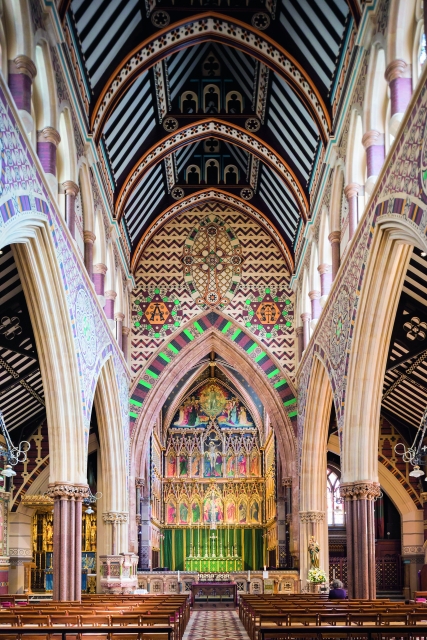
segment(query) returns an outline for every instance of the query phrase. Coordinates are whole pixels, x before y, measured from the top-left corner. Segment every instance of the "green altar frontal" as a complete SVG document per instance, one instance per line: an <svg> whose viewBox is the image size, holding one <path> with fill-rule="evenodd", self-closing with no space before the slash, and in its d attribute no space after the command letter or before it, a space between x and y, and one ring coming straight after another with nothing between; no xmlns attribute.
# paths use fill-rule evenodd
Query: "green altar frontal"
<svg viewBox="0 0 427 640"><path fill-rule="evenodd" d="M187 557L185 561L185 571L195 571L203 573L213 572L214 573L226 573L234 571L242 571L242 559L234 556L228 556L224 557L212 557L204 558L192 557Z"/></svg>

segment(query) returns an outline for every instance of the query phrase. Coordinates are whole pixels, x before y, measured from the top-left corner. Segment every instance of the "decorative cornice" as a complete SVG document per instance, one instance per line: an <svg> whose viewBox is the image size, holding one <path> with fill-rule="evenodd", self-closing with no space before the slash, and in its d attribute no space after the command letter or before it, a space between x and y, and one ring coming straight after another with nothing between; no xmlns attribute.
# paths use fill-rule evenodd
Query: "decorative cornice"
<svg viewBox="0 0 427 640"><path fill-rule="evenodd" d="M76 197L78 195L79 191L79 186L74 182L70 180L63 182L62 185L65 195L68 195Z"/></svg>
<svg viewBox="0 0 427 640"><path fill-rule="evenodd" d="M54 502L54 498L47 495L30 495L24 494L26 495L22 496L21 503L24 506L35 508L47 508L52 509Z"/></svg>
<svg viewBox="0 0 427 640"><path fill-rule="evenodd" d="M45 496L55 499L59 498L59 499L82 500L88 496L88 485L76 485L69 483L57 483L49 484L48 489Z"/></svg>
<svg viewBox="0 0 427 640"><path fill-rule="evenodd" d="M46 142L54 144L56 148L61 140L60 135L56 129L52 127L45 127L45 128L37 132L37 138L38 142Z"/></svg>
<svg viewBox="0 0 427 640"><path fill-rule="evenodd" d="M34 63L28 56L24 55L19 55L12 61L18 73L26 75L33 81L37 74L37 69Z"/></svg>
<svg viewBox="0 0 427 640"><path fill-rule="evenodd" d="M364 499L371 500L378 498L381 493L380 484L376 482L356 482L352 483L341 483L340 488L340 495L347 500L360 500Z"/></svg>
<svg viewBox="0 0 427 640"><path fill-rule="evenodd" d="M301 523L317 523L325 521L325 512L321 511L300 511L299 514Z"/></svg>
<svg viewBox="0 0 427 640"><path fill-rule="evenodd" d="M116 524L114 523L119 524L128 522L128 513L126 512L106 512L102 514L103 520L105 523Z"/></svg>

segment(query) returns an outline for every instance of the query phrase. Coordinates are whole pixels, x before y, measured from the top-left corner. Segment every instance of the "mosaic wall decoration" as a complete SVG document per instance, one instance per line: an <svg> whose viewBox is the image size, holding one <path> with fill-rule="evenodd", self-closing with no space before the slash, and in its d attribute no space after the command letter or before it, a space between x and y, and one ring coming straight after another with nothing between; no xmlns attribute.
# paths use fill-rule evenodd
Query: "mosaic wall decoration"
<svg viewBox="0 0 427 640"><path fill-rule="evenodd" d="M163 343L166 336L175 336L183 325L200 314L202 309L216 307L259 339L292 379L295 369L293 311L294 295L289 285L290 275L288 266L279 248L267 231L251 217L220 203L205 203L191 211L179 215L168 222L155 234L143 253L135 274L136 287L132 299L132 372L137 375ZM208 292L215 290L217 297L207 300ZM209 228L216 232L213 237L208 236ZM225 272L226 282L217 278ZM230 264L233 258L238 260L239 264ZM159 302L157 309L152 302Z"/></svg>

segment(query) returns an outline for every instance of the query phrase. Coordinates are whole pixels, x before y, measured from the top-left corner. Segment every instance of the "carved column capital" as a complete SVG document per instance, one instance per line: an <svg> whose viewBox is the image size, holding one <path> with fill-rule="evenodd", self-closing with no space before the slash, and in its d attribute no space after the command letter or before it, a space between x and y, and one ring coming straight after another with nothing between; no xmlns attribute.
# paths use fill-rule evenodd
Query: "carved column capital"
<svg viewBox="0 0 427 640"><path fill-rule="evenodd" d="M121 312L116 312L114 315L115 320L123 322L124 318L125 318L125 314Z"/></svg>
<svg viewBox="0 0 427 640"><path fill-rule="evenodd" d="M318 269L319 274L322 275L326 273L331 272L333 266L325 263L322 264L318 265L317 269Z"/></svg>
<svg viewBox="0 0 427 640"><path fill-rule="evenodd" d="M409 65L404 61L400 59L397 59L391 62L390 62L385 71L385 78L388 83L392 82L392 81L405 76L408 72Z"/></svg>
<svg viewBox="0 0 427 640"><path fill-rule="evenodd" d="M93 244L94 243L96 239L96 235L92 232L88 230L84 231L84 243L89 243Z"/></svg>
<svg viewBox="0 0 427 640"><path fill-rule="evenodd" d="M296 326L295 332L297 336L304 334L303 333L303 328L302 326L298 326L297 328Z"/></svg>
<svg viewBox="0 0 427 640"><path fill-rule="evenodd" d="M136 514L136 524L139 525L141 524L142 520L141 516L140 514Z"/></svg>
<svg viewBox="0 0 427 640"><path fill-rule="evenodd" d="M329 242L332 244L341 242L341 232L339 231L332 231L328 236Z"/></svg>
<svg viewBox="0 0 427 640"><path fill-rule="evenodd" d="M28 56L24 55L19 55L13 60L13 64L15 68L17 73L20 73L26 75L33 81L37 74L37 69L34 63Z"/></svg>
<svg viewBox="0 0 427 640"><path fill-rule="evenodd" d="M303 322L312 320L311 319L311 314L309 312L305 312L301 314L301 319Z"/></svg>
<svg viewBox="0 0 427 640"><path fill-rule="evenodd" d="M63 182L62 185L65 195L68 195L76 197L78 195L79 191L79 186L74 182L70 180Z"/></svg>
<svg viewBox="0 0 427 640"><path fill-rule="evenodd" d="M116 292L112 290L107 290L109 291L105 291L104 297L108 300L115 300L117 296L117 294Z"/></svg>
<svg viewBox="0 0 427 640"><path fill-rule="evenodd" d="M299 514L300 518L300 522L304 524L307 523L316 523L323 522L325 518L325 512L321 511L300 511Z"/></svg>
<svg viewBox="0 0 427 640"><path fill-rule="evenodd" d="M365 482L341 483L340 488L340 495L347 500L364 500L362 499L373 500L381 495L380 483L367 481Z"/></svg>
<svg viewBox="0 0 427 640"><path fill-rule="evenodd" d="M282 478L282 487L291 487L293 483L293 478L291 477L284 477L286 478Z"/></svg>
<svg viewBox="0 0 427 640"><path fill-rule="evenodd" d="M316 290L311 290L313 291L308 292L308 297L309 295L310 300L319 299L320 299L321 295L321 292Z"/></svg>
<svg viewBox="0 0 427 640"><path fill-rule="evenodd" d="M64 482L60 482L56 483L48 484L48 489L45 495L53 499L57 498L61 499L78 500L82 500L89 495L89 490L88 485L75 485L70 483Z"/></svg>
<svg viewBox="0 0 427 640"><path fill-rule="evenodd" d="M126 512L105 512L102 514L103 520L105 523L116 524L126 523L128 520L128 513Z"/></svg>
<svg viewBox="0 0 427 640"><path fill-rule="evenodd" d="M382 134L376 130L370 130L365 133L362 138L362 144L366 150L371 146L376 145L384 145L384 134Z"/></svg>
<svg viewBox="0 0 427 640"><path fill-rule="evenodd" d="M135 485L137 488L141 488L145 487L145 479L143 478L135 478Z"/></svg>
<svg viewBox="0 0 427 640"><path fill-rule="evenodd" d="M99 274L106 275L106 273L108 269L106 265L102 263L97 263L99 264L95 264L93 268L93 272Z"/></svg>
<svg viewBox="0 0 427 640"><path fill-rule="evenodd" d="M57 147L61 140L60 134L58 132L55 128L49 126L37 132L37 138L38 142L44 142L53 144Z"/></svg>
<svg viewBox="0 0 427 640"><path fill-rule="evenodd" d="M363 188L360 184L353 182L345 186L344 191L346 198L349 199L359 194Z"/></svg>
<svg viewBox="0 0 427 640"><path fill-rule="evenodd" d="M130 333L130 328L125 326L122 326L122 331L123 335L128 336Z"/></svg>

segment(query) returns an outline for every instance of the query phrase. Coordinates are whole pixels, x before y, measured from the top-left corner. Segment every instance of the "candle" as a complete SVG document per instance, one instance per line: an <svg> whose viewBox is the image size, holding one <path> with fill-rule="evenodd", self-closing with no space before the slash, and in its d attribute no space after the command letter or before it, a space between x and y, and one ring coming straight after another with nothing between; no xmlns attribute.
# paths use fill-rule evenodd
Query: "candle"
<svg viewBox="0 0 427 640"><path fill-rule="evenodd" d="M264 571L266 571L266 565L264 565Z"/></svg>
<svg viewBox="0 0 427 640"><path fill-rule="evenodd" d="M248 572L247 579L249 583L250 580L250 570L248 570Z"/></svg>
<svg viewBox="0 0 427 640"><path fill-rule="evenodd" d="M178 570L178 583L180 580L180 570Z"/></svg>

